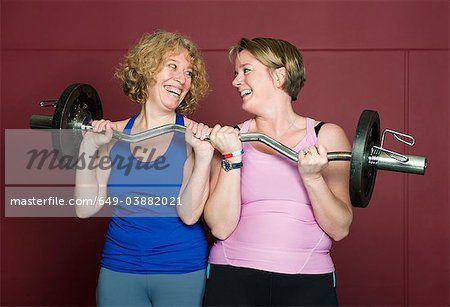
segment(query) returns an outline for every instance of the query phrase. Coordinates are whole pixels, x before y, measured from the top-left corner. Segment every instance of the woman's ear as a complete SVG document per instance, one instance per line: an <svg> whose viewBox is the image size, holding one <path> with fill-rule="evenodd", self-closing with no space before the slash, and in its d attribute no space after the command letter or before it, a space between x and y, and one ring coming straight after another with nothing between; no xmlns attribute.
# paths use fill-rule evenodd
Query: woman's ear
<svg viewBox="0 0 450 307"><path fill-rule="evenodd" d="M278 87L282 87L284 84L286 77L286 69L285 67L281 67L274 70L274 77L275 85Z"/></svg>

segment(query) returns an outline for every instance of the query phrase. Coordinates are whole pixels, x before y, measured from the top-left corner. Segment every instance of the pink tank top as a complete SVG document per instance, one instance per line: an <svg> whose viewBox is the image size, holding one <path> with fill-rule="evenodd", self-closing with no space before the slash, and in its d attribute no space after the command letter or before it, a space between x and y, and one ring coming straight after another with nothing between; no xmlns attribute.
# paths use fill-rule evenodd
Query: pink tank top
<svg viewBox="0 0 450 307"><path fill-rule="evenodd" d="M220 264L251 268L267 271L291 274L317 274L334 272L334 265L329 253L332 242L329 236L320 228L315 219L309 198L297 168L296 163L281 155L266 154L254 149L250 143L243 143L244 152L243 159L243 167L241 171L241 216L237 227L227 239L216 241L210 253L209 262L213 264ZM314 120L307 118L307 135L293 148L297 152L318 142L314 129ZM243 123L241 133L247 132L250 125L251 119Z"/></svg>

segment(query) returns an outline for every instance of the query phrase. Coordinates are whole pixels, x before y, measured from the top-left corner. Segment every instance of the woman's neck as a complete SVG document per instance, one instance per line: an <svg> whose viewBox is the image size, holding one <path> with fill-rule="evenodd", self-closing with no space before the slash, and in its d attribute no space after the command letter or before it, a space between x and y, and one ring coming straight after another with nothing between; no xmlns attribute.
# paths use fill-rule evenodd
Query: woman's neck
<svg viewBox="0 0 450 307"><path fill-rule="evenodd" d="M282 136L288 132L299 128L303 125L301 119L302 117L296 114L293 109L291 105L287 107L283 107L275 108L268 110L263 114L255 116L255 120L254 123L256 131L274 136Z"/></svg>
<svg viewBox="0 0 450 307"><path fill-rule="evenodd" d="M175 122L175 116L176 114L174 110L172 111L162 110L156 107L149 103L142 104L141 111L135 121L136 128L139 130L146 130L157 127L167 124L171 124Z"/></svg>

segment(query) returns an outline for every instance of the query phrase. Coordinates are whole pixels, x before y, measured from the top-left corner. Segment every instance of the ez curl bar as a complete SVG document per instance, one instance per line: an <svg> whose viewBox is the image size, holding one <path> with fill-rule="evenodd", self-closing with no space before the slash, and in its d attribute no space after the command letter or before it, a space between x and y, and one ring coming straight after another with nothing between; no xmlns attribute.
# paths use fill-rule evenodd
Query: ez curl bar
<svg viewBox="0 0 450 307"><path fill-rule="evenodd" d="M400 154L387 149L383 147L386 134L390 133L399 141L410 146L414 145L415 139L408 135L388 129L383 130L380 144L380 122L379 115L376 111L364 110L359 119L352 147L352 152L329 152L327 156L329 161L350 161L350 194L352 205L356 207L367 207L372 194L378 169L424 175L426 167L426 157ZM72 84L65 89L58 100L44 100L40 102L41 107L53 106L55 110L53 116L39 115L32 115L30 119L30 127L34 129L54 129L60 133L52 133L54 147L64 154L77 156L82 137L81 131L92 129L90 125L91 120L103 118L102 107L98 93L93 87L87 84ZM122 141L133 143L172 132L185 132L186 128L180 125L170 124L131 135L124 134L117 131L113 131L113 137ZM241 142L260 141L293 161L298 162L298 153L272 138L260 133L241 133L240 138Z"/></svg>

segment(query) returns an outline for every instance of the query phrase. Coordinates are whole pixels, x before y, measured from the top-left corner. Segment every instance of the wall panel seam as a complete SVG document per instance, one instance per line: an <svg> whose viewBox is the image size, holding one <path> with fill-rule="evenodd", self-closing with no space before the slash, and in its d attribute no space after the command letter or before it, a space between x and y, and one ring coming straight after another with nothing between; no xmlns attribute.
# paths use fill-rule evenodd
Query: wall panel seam
<svg viewBox="0 0 450 307"><path fill-rule="evenodd" d="M409 234L409 215L408 206L409 202L408 195L408 177L406 173L403 174L404 189L403 194L404 194L403 201L404 227L404 306L409 306ZM410 51L406 50L404 54L404 129L405 133L409 134L409 95L410 77L409 73L410 69L409 65L410 57ZM404 151L409 151L408 146L404 145L403 147Z"/></svg>

